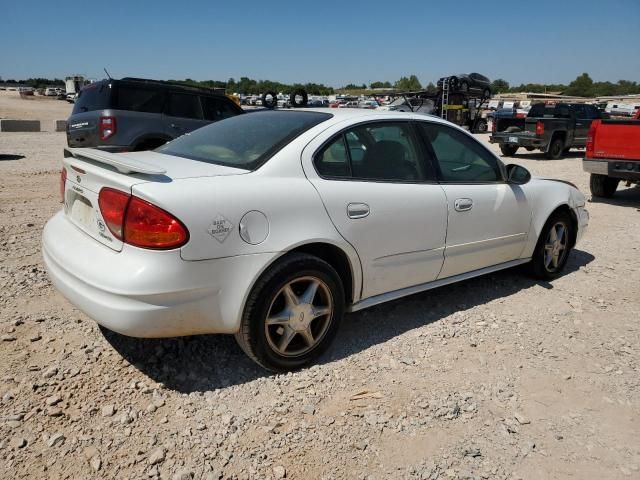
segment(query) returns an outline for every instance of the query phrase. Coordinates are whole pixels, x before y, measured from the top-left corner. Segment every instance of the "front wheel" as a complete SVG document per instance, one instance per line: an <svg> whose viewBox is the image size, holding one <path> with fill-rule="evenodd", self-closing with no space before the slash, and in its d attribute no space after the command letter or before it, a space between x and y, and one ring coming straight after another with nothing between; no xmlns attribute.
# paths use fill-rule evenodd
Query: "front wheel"
<svg viewBox="0 0 640 480"><path fill-rule="evenodd" d="M239 331L236 335L236 340L247 355L264 368L274 371L285 371L297 369L310 364L324 352L333 340L344 313L345 301L341 279L333 267L319 258L309 255L296 253L286 257L266 272L255 285L248 298Z"/></svg>
<svg viewBox="0 0 640 480"><path fill-rule="evenodd" d="M506 156L514 156L517 151L519 147L515 145L504 144L500 144L500 149L503 155Z"/></svg>
<svg viewBox="0 0 640 480"><path fill-rule="evenodd" d="M537 243L530 265L530 269L532 274L539 279L548 280L556 278L561 274L567 262L572 247L571 242L573 231L573 225L570 216L564 212L557 212L550 217L543 228Z"/></svg>
<svg viewBox="0 0 640 480"><path fill-rule="evenodd" d="M475 130L478 133L486 133L488 129L488 125L486 120L485 119L481 119L476 123Z"/></svg>
<svg viewBox="0 0 640 480"><path fill-rule="evenodd" d="M605 198L611 198L614 194L617 189L619 183L619 179L611 178L604 175L594 174L590 174L590 190L593 196Z"/></svg>

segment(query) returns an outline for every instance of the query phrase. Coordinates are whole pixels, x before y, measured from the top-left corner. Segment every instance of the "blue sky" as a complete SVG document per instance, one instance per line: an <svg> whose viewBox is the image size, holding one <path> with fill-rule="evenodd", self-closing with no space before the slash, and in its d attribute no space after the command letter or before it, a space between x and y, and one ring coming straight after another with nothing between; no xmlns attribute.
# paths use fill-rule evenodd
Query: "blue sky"
<svg viewBox="0 0 640 480"><path fill-rule="evenodd" d="M163 79L182 78L226 80L243 76L287 82L318 82L336 87L351 82L394 81L403 75L416 74L423 84L446 74L476 71L517 84L524 82L567 83L586 70L596 80L640 80L640 0L470 1L423 1L315 2L309 7L298 1L242 2L218 6L212 1L129 1L23 2L3 0L0 10L0 74L1 78L62 77L76 72L100 79L106 66L113 77L134 76Z"/></svg>

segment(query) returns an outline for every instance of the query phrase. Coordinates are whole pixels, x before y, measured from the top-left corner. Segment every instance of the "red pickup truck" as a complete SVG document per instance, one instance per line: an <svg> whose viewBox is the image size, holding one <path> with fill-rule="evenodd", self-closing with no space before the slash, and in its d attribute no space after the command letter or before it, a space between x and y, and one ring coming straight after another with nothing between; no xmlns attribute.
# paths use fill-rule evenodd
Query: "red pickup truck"
<svg viewBox="0 0 640 480"><path fill-rule="evenodd" d="M640 183L640 110L638 110L633 120L613 120L609 119L595 120L591 123L587 139L585 157L583 161L583 169L591 174L590 179L590 189L593 196L609 198L614 195L620 180L626 181L627 185Z"/></svg>

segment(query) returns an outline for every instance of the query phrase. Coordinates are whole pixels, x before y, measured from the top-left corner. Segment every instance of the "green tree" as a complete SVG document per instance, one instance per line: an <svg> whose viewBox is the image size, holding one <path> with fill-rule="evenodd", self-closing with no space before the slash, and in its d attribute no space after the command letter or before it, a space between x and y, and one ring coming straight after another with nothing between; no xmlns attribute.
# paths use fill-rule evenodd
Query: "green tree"
<svg viewBox="0 0 640 480"><path fill-rule="evenodd" d="M390 82L388 81L383 82L379 81L369 84L371 89L384 88L391 88L392 86Z"/></svg>
<svg viewBox="0 0 640 480"><path fill-rule="evenodd" d="M395 88L402 91L417 91L422 89L421 84L416 75L412 75L408 77L401 77L395 84Z"/></svg>
<svg viewBox="0 0 640 480"><path fill-rule="evenodd" d="M437 91L437 89L433 82L429 82L425 88L426 91L430 93L436 93Z"/></svg>
<svg viewBox="0 0 640 480"><path fill-rule="evenodd" d="M594 84L592 79L587 73L583 73L570 83L564 93L567 95L588 97L594 95Z"/></svg>
<svg viewBox="0 0 640 480"><path fill-rule="evenodd" d="M491 91L494 93L501 93L509 91L509 84L506 80L502 79L497 79L492 82L491 87Z"/></svg>

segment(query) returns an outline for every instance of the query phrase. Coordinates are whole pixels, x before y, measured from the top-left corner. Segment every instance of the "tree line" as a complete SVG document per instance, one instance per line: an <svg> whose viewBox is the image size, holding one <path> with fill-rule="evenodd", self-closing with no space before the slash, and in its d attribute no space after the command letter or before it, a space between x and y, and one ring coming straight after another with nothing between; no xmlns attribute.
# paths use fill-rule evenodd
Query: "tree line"
<svg viewBox="0 0 640 480"><path fill-rule="evenodd" d="M401 91L417 91L424 90L436 93L436 86L431 82L425 85L421 84L416 75L403 76L395 82L385 81L376 81L369 84L358 84L350 83L340 88L335 89L324 84L310 83L299 83L289 84L268 80L256 80L246 77L241 77L238 81L231 77L227 81L209 80L199 81L188 78L181 80L169 80L189 85L213 88L224 88L227 93L260 94L270 91L288 93L298 89L303 89L313 95L330 95L340 91L365 91L377 89L395 89ZM544 93L561 93L567 95L588 97L617 95L640 94L640 82L625 80L620 80L615 83L609 81L601 82L594 82L588 73L583 73L567 85L563 84L545 84L531 83L512 86L505 79L497 79L492 82L492 92L497 93L514 93L521 92ZM64 85L63 79L31 78L24 80L9 79L4 81L0 76L0 83L9 84L22 84L35 88L41 88L49 86Z"/></svg>

